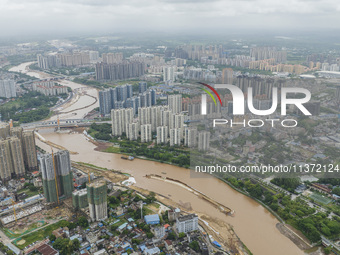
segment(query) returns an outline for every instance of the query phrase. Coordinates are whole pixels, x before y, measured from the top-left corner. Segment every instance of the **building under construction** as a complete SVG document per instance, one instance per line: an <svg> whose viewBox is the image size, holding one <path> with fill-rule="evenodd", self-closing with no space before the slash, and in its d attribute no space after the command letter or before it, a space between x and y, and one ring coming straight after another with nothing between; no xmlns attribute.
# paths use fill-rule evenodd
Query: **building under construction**
<svg viewBox="0 0 340 255"><path fill-rule="evenodd" d="M59 203L59 198L68 198L72 196L73 186L73 181L71 167L70 156L68 151L60 151L54 154L45 154L40 157L40 165L42 174L44 194L47 202L54 203Z"/></svg>
<svg viewBox="0 0 340 255"><path fill-rule="evenodd" d="M78 190L73 192L72 194L72 198L73 206L75 209L81 209L87 207L88 205L87 189L81 189L83 190Z"/></svg>
<svg viewBox="0 0 340 255"><path fill-rule="evenodd" d="M106 181L102 179L87 184L87 194L89 207L90 217L92 221L98 221L103 220L107 218L107 188Z"/></svg>

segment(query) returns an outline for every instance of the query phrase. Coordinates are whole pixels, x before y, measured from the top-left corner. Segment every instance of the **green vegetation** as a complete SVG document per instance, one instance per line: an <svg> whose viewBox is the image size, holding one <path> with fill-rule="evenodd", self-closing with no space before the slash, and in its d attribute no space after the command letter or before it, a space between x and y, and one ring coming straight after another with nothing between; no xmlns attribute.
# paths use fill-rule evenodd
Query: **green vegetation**
<svg viewBox="0 0 340 255"><path fill-rule="evenodd" d="M13 252L6 246L1 242L0 243L0 250L6 254L8 255L12 255L15 253Z"/></svg>
<svg viewBox="0 0 340 255"><path fill-rule="evenodd" d="M287 223L299 230L313 243L319 242L321 238L321 234L331 239L338 238L340 235L340 217L334 215L332 218L328 218L328 213L316 212L315 208L312 208L302 199L298 197L293 201L290 196L280 193L274 194L270 192L264 187L247 179L239 179L226 177L225 180L227 180L230 185L242 192L244 192L266 206ZM297 184L296 180L288 181L284 181L281 179L274 181L289 188L293 188Z"/></svg>
<svg viewBox="0 0 340 255"><path fill-rule="evenodd" d="M123 135L121 139L111 138L111 125L105 123L100 125L93 123L90 128L88 132L90 135L97 139L110 141L116 144L119 144L119 148L115 146L112 146L106 149L105 152L116 153L121 153L130 155L135 156L143 156L147 158L156 160L162 162L170 163L178 165L182 167L189 167L190 163L190 151L183 147L171 147L167 145L151 145L151 143L141 143L139 140L135 141L131 141L127 140Z"/></svg>
<svg viewBox="0 0 340 255"><path fill-rule="evenodd" d="M329 198L319 193L313 192L309 197L315 201L316 202L320 204L326 205L330 203L331 203L332 200Z"/></svg>
<svg viewBox="0 0 340 255"><path fill-rule="evenodd" d="M15 55L7 56L7 60L11 63L11 65L15 66L25 62L36 61L37 57L36 58L36 54L22 54L18 55Z"/></svg>
<svg viewBox="0 0 340 255"><path fill-rule="evenodd" d="M71 254L75 251L77 251L80 247L80 243L78 239L74 239L72 242L69 238L57 238L53 244L53 247L59 251L61 255L66 255Z"/></svg>
<svg viewBox="0 0 340 255"><path fill-rule="evenodd" d="M77 83L86 85L102 89L103 88L108 88L113 87L113 86L106 83L103 83L95 80L91 80L86 78L79 78L77 77L72 80Z"/></svg>
<svg viewBox="0 0 340 255"><path fill-rule="evenodd" d="M13 121L17 121L20 123L26 123L30 122L37 121L47 118L49 116L50 112L49 108L55 105L58 101L58 97L49 97L37 92L28 92L21 97L13 99L10 101L0 106L0 112L3 121L8 121L9 119L13 119Z"/></svg>
<svg viewBox="0 0 340 255"><path fill-rule="evenodd" d="M190 248L197 252L200 252L200 249L198 241L194 240L195 241L192 241L189 245Z"/></svg>
<svg viewBox="0 0 340 255"><path fill-rule="evenodd" d="M50 225L49 225L46 227L30 233L19 238L14 241L14 245L15 244L22 239L25 240L25 243L21 245L15 245L20 249L22 249L28 245L36 241L42 240L46 237L50 236L54 230L59 228L60 227L64 227L69 225L69 222L65 220L62 220L58 222Z"/></svg>
<svg viewBox="0 0 340 255"><path fill-rule="evenodd" d="M294 192L295 189L300 185L300 181L299 178L275 178L271 180L272 183L285 189L289 191L290 192Z"/></svg>

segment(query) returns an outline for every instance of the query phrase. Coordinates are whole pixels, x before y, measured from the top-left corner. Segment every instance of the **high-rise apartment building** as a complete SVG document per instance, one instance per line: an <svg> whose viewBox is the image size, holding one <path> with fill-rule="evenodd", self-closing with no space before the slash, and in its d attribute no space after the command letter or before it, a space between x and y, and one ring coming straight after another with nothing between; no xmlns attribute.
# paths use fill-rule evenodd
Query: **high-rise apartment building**
<svg viewBox="0 0 340 255"><path fill-rule="evenodd" d="M222 84L232 84L233 82L233 70L230 68L226 68L222 70Z"/></svg>
<svg viewBox="0 0 340 255"><path fill-rule="evenodd" d="M20 139L15 136L13 136L6 139L7 140L9 144L11 157L12 167L12 174L15 174L16 177L20 177L24 176L25 172L25 169L24 160L22 147Z"/></svg>
<svg viewBox="0 0 340 255"><path fill-rule="evenodd" d="M68 198L72 196L73 186L73 180L72 176L70 156L68 151L64 150L65 151L59 151L54 154L45 154L40 157L40 166L42 174L44 194L47 202L52 203L58 202L58 199L63 198Z"/></svg>
<svg viewBox="0 0 340 255"><path fill-rule="evenodd" d="M33 131L24 131L22 134L22 144L24 159L25 165L27 170L33 171L38 169L37 153L35 140L35 136Z"/></svg>
<svg viewBox="0 0 340 255"><path fill-rule="evenodd" d="M89 207L90 217L92 221L98 221L105 220L107 217L107 188L106 181L104 180L98 180L87 184L87 194Z"/></svg>
<svg viewBox="0 0 340 255"><path fill-rule="evenodd" d="M13 170L10 148L9 142L8 140L0 139L0 174L1 180L6 181L11 179L11 174Z"/></svg>
<svg viewBox="0 0 340 255"><path fill-rule="evenodd" d="M174 66L164 66L163 69L163 81L171 83L175 81L175 73L176 67Z"/></svg>
<svg viewBox="0 0 340 255"><path fill-rule="evenodd" d="M137 140L137 139L139 135L139 126L140 126L138 122L136 123L131 123L127 124L127 133L126 135L129 140Z"/></svg>
<svg viewBox="0 0 340 255"><path fill-rule="evenodd" d="M142 93L146 91L147 89L147 82L139 82L139 93Z"/></svg>
<svg viewBox="0 0 340 255"><path fill-rule="evenodd" d="M198 150L203 151L207 151L210 147L210 132L206 131L202 131L198 133Z"/></svg>
<svg viewBox="0 0 340 255"><path fill-rule="evenodd" d="M174 129L170 129L170 146L180 145L181 144L182 136L182 130L177 128L172 128Z"/></svg>
<svg viewBox="0 0 340 255"><path fill-rule="evenodd" d="M0 138L3 138L4 139L8 137L9 135L10 137L10 124L8 123L0 123Z"/></svg>
<svg viewBox="0 0 340 255"><path fill-rule="evenodd" d="M134 114L133 109L134 108L129 108L125 109L115 109L111 110L112 130L112 135L115 136L120 136L124 133L126 133L127 124L132 123Z"/></svg>
<svg viewBox="0 0 340 255"><path fill-rule="evenodd" d="M123 61L119 63L105 64L107 63L97 63L95 67L96 77L97 80L122 80L143 76L145 72L145 67L144 63L140 62L135 62Z"/></svg>
<svg viewBox="0 0 340 255"><path fill-rule="evenodd" d="M141 125L141 142L148 142L152 141L151 124L143 124L145 125Z"/></svg>
<svg viewBox="0 0 340 255"><path fill-rule="evenodd" d="M168 133L168 127L166 126L158 126L157 129L157 144L162 144L167 143Z"/></svg>
<svg viewBox="0 0 340 255"><path fill-rule="evenodd" d="M0 80L0 97L7 98L17 97L16 96L16 85L14 81L15 80Z"/></svg>
<svg viewBox="0 0 340 255"><path fill-rule="evenodd" d="M192 148L197 146L197 129L195 128L186 127L184 131L184 143L186 147Z"/></svg>
<svg viewBox="0 0 340 255"><path fill-rule="evenodd" d="M169 108L172 112L173 113L180 113L182 110L182 95L180 94L176 95L169 95L168 98L168 102Z"/></svg>

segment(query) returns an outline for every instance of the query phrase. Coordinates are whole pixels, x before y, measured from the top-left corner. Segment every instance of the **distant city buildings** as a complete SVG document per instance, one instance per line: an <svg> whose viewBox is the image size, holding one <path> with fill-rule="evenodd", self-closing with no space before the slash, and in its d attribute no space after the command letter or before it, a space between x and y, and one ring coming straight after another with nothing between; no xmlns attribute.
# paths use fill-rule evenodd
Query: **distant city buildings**
<svg viewBox="0 0 340 255"><path fill-rule="evenodd" d="M163 69L163 81L164 81L170 84L174 82L175 80L175 72L177 68L176 66L164 66Z"/></svg>
<svg viewBox="0 0 340 255"><path fill-rule="evenodd" d="M0 80L0 97L5 98L9 98L16 97L16 85L14 81L15 80Z"/></svg>
<svg viewBox="0 0 340 255"><path fill-rule="evenodd" d="M230 68L226 68L222 70L222 84L232 84L233 82L233 70Z"/></svg>
<svg viewBox="0 0 340 255"><path fill-rule="evenodd" d="M209 150L210 146L209 143L210 145L210 132L206 131L202 131L198 133L198 150L202 151L206 151Z"/></svg>
<svg viewBox="0 0 340 255"><path fill-rule="evenodd" d="M42 69L48 69L58 67L56 68L65 67L80 66L89 65L92 61L92 63L98 60L100 54L96 51L83 51L79 52L73 51L75 52L57 53L50 54L44 55L38 54L37 57L38 67Z"/></svg>
<svg viewBox="0 0 340 255"><path fill-rule="evenodd" d="M66 86L62 86L57 83L53 80L49 80L47 81L41 81L33 82L32 86L32 90L35 91L37 91L46 96L54 96L62 94L66 94L68 93L68 89Z"/></svg>
<svg viewBox="0 0 340 255"><path fill-rule="evenodd" d="M101 115L109 115L112 109L132 108L135 116L138 112L138 107L146 107L151 106L156 104L156 92L153 90L144 90L146 87L143 82L138 89L143 92L135 96L133 94L133 89L131 84L127 84L115 87L116 88L110 88L105 90L99 91L99 108Z"/></svg>
<svg viewBox="0 0 340 255"><path fill-rule="evenodd" d="M145 67L144 63L138 62L132 62L125 60L124 61L117 63L110 63L110 64L102 62L95 65L96 79L100 81L101 80L109 80L113 81L118 80L124 80L126 79L139 77L144 75L145 71Z"/></svg>
<svg viewBox="0 0 340 255"><path fill-rule="evenodd" d="M176 95L168 95L168 102L169 108L172 112L173 113L180 113L182 110L182 95L180 94Z"/></svg>

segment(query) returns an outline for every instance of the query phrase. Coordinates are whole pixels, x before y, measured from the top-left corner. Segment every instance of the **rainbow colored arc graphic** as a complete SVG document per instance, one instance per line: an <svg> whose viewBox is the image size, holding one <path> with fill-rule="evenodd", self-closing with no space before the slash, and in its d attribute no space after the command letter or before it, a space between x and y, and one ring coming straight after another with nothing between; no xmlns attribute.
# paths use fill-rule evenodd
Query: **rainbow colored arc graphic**
<svg viewBox="0 0 340 255"><path fill-rule="evenodd" d="M208 88L212 91L214 92L214 93L217 97L218 98L221 105L222 107L222 102L220 97L216 90L211 86L207 84L201 82L197 82L200 84ZM217 103L214 97L211 92L204 88L199 88L202 90L207 93L211 97L215 104L216 106L217 104Z"/></svg>

